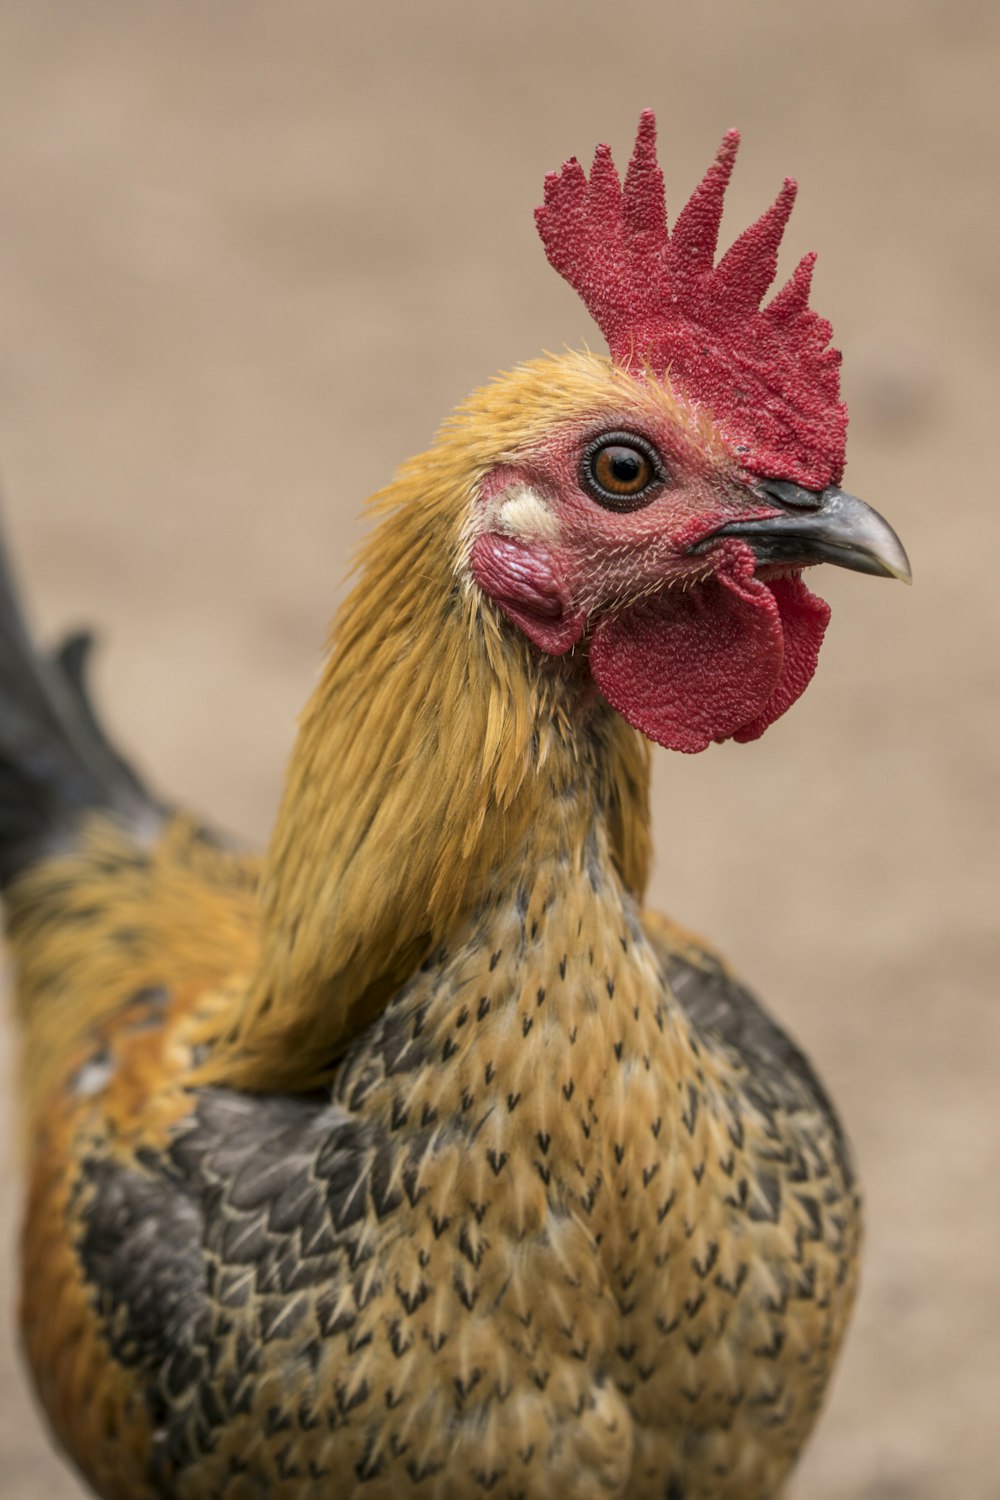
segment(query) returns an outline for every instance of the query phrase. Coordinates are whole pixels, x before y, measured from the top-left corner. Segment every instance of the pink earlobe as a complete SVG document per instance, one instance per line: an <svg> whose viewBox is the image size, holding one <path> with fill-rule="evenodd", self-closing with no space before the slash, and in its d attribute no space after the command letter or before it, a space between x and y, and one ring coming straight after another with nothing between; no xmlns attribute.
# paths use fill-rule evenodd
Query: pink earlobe
<svg viewBox="0 0 1000 1500"><path fill-rule="evenodd" d="M535 645L550 655L563 655L582 638L586 622L582 612L573 609L556 560L548 549L535 545L529 550L514 540L489 533L479 536L473 546L470 561L471 572L480 588Z"/></svg>

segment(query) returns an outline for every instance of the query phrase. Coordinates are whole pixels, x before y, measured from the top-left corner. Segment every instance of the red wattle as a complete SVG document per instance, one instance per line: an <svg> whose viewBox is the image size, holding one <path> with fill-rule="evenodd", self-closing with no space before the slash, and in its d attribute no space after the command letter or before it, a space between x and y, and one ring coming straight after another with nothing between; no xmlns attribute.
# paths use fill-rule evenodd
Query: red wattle
<svg viewBox="0 0 1000 1500"><path fill-rule="evenodd" d="M801 694L813 673L829 613L828 607L809 593L796 575L767 584L755 576L756 561L750 546L730 538L720 550L712 577L684 591L675 587L599 621L593 632L590 650L591 671L604 697L630 724L664 747L691 753L728 738L754 739Z"/></svg>
<svg viewBox="0 0 1000 1500"><path fill-rule="evenodd" d="M784 655L781 673L775 690L756 718L735 733L733 738L742 744L756 739L801 696L815 672L819 653L831 612L826 602L809 591L798 573L772 580L767 586L775 599L780 616L784 639Z"/></svg>

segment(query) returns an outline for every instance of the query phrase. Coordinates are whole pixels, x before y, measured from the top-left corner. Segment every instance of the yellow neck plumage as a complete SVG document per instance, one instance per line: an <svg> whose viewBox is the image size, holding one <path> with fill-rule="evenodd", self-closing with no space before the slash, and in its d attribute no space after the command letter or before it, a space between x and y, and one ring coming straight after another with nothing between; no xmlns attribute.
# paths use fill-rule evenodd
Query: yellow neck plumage
<svg viewBox="0 0 1000 1500"><path fill-rule="evenodd" d="M410 463L376 503L382 518L366 545L356 586L335 620L326 667L302 720L262 881L262 961L249 995L226 1021L204 1076L251 1089L306 1088L320 1082L346 1041L364 1027L433 946L440 944L506 863L523 859L527 832L543 851L554 839L581 846L596 818L605 821L614 862L626 888L641 897L648 867L648 754L645 742L600 703L582 707L580 659L541 659L461 577L462 528L478 473L474 453L475 424L467 420L427 455Z"/></svg>

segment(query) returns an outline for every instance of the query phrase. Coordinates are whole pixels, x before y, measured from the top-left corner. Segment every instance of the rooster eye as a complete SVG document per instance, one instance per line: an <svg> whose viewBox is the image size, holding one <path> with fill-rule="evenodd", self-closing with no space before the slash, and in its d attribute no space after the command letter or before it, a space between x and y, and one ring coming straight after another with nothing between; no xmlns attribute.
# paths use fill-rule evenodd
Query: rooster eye
<svg viewBox="0 0 1000 1500"><path fill-rule="evenodd" d="M590 444L583 455L581 478L584 487L597 502L610 510L627 511L641 508L655 498L666 478L658 453L649 443L633 434L616 432L602 435Z"/></svg>

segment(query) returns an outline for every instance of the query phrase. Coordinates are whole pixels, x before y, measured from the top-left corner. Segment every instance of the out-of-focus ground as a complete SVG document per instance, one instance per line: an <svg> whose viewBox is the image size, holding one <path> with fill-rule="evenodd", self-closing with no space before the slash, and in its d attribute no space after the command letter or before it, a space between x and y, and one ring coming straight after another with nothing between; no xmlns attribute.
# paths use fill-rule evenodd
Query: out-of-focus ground
<svg viewBox="0 0 1000 1500"><path fill-rule="evenodd" d="M732 122L746 132L724 232L731 236L768 202L785 172L802 180L782 266L813 246L822 251L814 301L835 323L853 415L848 484L887 512L911 549L914 590L833 571L821 582L835 615L817 679L802 703L758 744L657 762L655 901L722 943L809 1048L844 1112L860 1156L870 1209L863 1297L831 1400L794 1488L801 1500L993 1500L1000 1495L1000 1147L997 875L1000 609L997 494L1000 10L976 0L813 3L725 0L471 6L459 0L330 5L239 0L174 0L169 6L9 0L0 6L0 440L9 531L37 622L48 632L95 620L105 641L98 686L111 723L157 784L235 829L265 836L294 726L360 525L360 504L472 386L520 357L597 337L580 304L547 267L530 219L544 171L606 137L623 155L642 104L658 107L670 202L676 210ZM3 1185L3 1336L0 1358L0 1497L59 1500L81 1493L48 1446L13 1348L16 1149L11 1145Z"/></svg>

